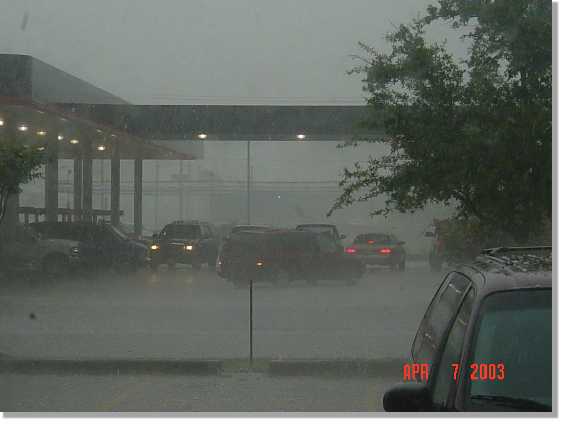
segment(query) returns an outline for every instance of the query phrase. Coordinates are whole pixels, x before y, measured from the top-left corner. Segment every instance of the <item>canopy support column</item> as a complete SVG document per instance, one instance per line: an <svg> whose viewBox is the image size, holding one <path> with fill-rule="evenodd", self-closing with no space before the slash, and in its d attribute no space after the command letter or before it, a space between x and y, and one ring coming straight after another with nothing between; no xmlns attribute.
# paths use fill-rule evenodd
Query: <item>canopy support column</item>
<svg viewBox="0 0 562 424"><path fill-rule="evenodd" d="M45 183L44 187L45 191L45 217L47 222L58 222L58 211L59 207L58 202L59 169L58 156L58 143L57 138L50 134L47 143L46 156L47 160L45 166Z"/></svg>
<svg viewBox="0 0 562 424"><path fill-rule="evenodd" d="M120 221L120 160L119 141L117 141L112 145L111 160L111 223L115 226L119 225Z"/></svg>
<svg viewBox="0 0 562 424"><path fill-rule="evenodd" d="M137 156L134 161L134 232L136 236L141 236L143 227L142 220L142 194L143 186L142 188L143 171L142 148L141 144L138 149Z"/></svg>
<svg viewBox="0 0 562 424"><path fill-rule="evenodd" d="M73 181L73 198L74 220L78 221L82 220L82 183L83 185L82 176L82 158L74 158Z"/></svg>
<svg viewBox="0 0 562 424"><path fill-rule="evenodd" d="M92 201L93 193L93 176L92 172L93 164L92 154L90 141L88 139L84 146L83 154L82 169L83 174L82 177L82 191L83 189L82 198L82 219L88 222L92 222L93 218L93 205Z"/></svg>

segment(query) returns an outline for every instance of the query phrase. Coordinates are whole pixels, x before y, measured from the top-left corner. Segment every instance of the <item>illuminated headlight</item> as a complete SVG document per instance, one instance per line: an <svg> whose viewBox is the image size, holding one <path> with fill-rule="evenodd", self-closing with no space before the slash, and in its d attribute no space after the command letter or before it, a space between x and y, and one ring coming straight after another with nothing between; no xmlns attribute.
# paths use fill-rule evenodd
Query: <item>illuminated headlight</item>
<svg viewBox="0 0 562 424"><path fill-rule="evenodd" d="M191 245L187 245L184 247L186 251L191 251L193 250L193 246Z"/></svg>
<svg viewBox="0 0 562 424"><path fill-rule="evenodd" d="M261 267L265 264L261 261L259 261L255 264L259 267Z"/></svg>
<svg viewBox="0 0 562 424"><path fill-rule="evenodd" d="M160 246L156 244L154 244L150 246L150 248L152 251L156 251L160 249Z"/></svg>
<svg viewBox="0 0 562 424"><path fill-rule="evenodd" d="M79 247L74 247L71 249L71 253L74 255L78 255L80 252L80 251Z"/></svg>

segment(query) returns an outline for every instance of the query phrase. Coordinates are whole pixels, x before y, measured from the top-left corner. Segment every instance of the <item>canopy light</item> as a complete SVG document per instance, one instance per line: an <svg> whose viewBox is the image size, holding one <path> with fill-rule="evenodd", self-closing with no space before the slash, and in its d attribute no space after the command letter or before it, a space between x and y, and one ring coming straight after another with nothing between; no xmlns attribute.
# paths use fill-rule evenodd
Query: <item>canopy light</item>
<svg viewBox="0 0 562 424"><path fill-rule="evenodd" d="M106 146L102 145L98 145L97 148L98 151L104 151L106 150Z"/></svg>
<svg viewBox="0 0 562 424"><path fill-rule="evenodd" d="M0 126L4 126L4 120L2 119L0 119Z"/></svg>
<svg viewBox="0 0 562 424"><path fill-rule="evenodd" d="M200 133L196 136L201 140L203 140L207 139L208 135L204 133Z"/></svg>
<svg viewBox="0 0 562 424"><path fill-rule="evenodd" d="M306 135L304 134L299 134L296 136L298 140L302 140L301 141L306 139Z"/></svg>
<svg viewBox="0 0 562 424"><path fill-rule="evenodd" d="M60 141L62 141L64 138L64 136L62 135L58 135L57 139Z"/></svg>
<svg viewBox="0 0 562 424"><path fill-rule="evenodd" d="M74 145L79 144L79 140L77 139L71 139L69 142Z"/></svg>
<svg viewBox="0 0 562 424"><path fill-rule="evenodd" d="M18 130L24 132L28 130L29 128L26 124L22 124L18 126Z"/></svg>
<svg viewBox="0 0 562 424"><path fill-rule="evenodd" d="M38 130L36 134L39 136L45 136L47 134L46 131L42 130L39 131Z"/></svg>
<svg viewBox="0 0 562 424"><path fill-rule="evenodd" d="M44 151L45 149L45 147L43 146L41 146L36 149L39 151Z"/></svg>

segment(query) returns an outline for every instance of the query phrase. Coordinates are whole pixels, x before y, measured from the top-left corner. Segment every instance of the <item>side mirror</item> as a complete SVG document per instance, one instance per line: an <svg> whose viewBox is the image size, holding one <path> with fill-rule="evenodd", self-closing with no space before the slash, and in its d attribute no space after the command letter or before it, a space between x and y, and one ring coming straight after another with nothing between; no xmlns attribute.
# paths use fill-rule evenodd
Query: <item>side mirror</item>
<svg viewBox="0 0 562 424"><path fill-rule="evenodd" d="M425 237L433 237L436 235L433 232L429 231L427 232L425 232Z"/></svg>
<svg viewBox="0 0 562 424"><path fill-rule="evenodd" d="M340 234L339 238L343 240L344 239L346 238L346 235L342 234Z"/></svg>
<svg viewBox="0 0 562 424"><path fill-rule="evenodd" d="M395 386L387 391L385 393L383 397L383 406L385 411L390 412L405 412L430 411L432 403L429 389L425 384L419 383L404 383Z"/></svg>

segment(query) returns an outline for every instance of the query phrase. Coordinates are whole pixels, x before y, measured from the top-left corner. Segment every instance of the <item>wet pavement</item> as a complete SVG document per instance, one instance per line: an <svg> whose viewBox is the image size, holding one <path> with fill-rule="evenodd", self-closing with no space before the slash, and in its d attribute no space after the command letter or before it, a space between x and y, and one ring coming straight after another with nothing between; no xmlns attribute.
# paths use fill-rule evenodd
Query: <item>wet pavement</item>
<svg viewBox="0 0 562 424"><path fill-rule="evenodd" d="M247 289L237 289L206 268L196 273L186 266L170 272L163 268L156 273L141 271L128 276L106 274L86 279L71 279L49 284L11 282L0 287L0 352L15 357L84 358L157 358L192 359L245 358L249 351L249 294ZM429 272L424 262L409 265L404 273L381 269L371 269L356 286L348 286L341 282L322 282L314 288L298 281L288 288L273 287L267 284L257 284L254 288L254 357L275 359L292 358L373 358L402 356L407 353L418 324L442 275Z"/></svg>
<svg viewBox="0 0 562 424"><path fill-rule="evenodd" d="M81 364L74 368L22 367L1 372L1 409L7 411L236 411L241 412L264 411L326 412L335 411L380 411L383 391L401 379L400 372L372 372L364 375L344 372L337 375L315 375L307 372L306 360L324 360L329 366L331 360L400 360L407 357L418 324L442 276L429 271L425 263L410 263L406 272L371 269L356 286L348 286L343 282L323 282L313 287L302 282L283 288L260 283L254 286L254 357L258 368L222 366L220 372L203 375L187 372L160 372L155 367L131 373L120 371L120 366L95 372L87 369L88 363L119 361L135 363L166 361L218 361L223 364L247 360L249 352L249 290L235 288L208 269L197 272L187 267L169 271L164 267L155 273L145 270L127 276L105 273L94 277L66 279L51 283L8 281L0 287L0 352L12 359L62 360ZM272 361L305 361L286 375L274 375L266 364Z"/></svg>

